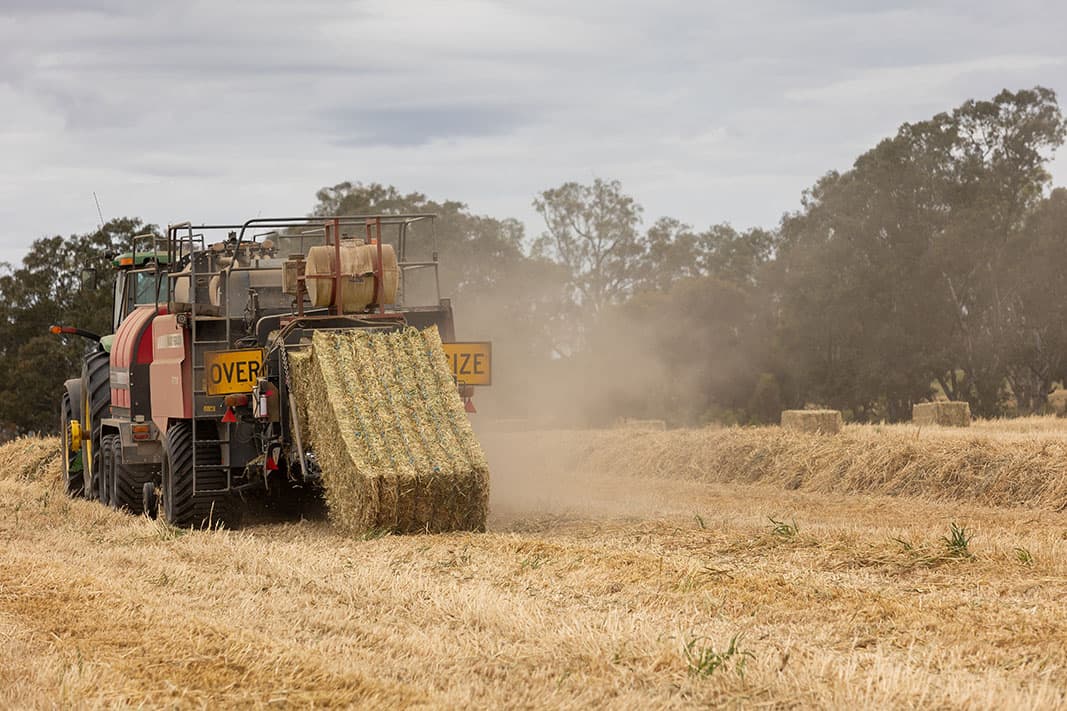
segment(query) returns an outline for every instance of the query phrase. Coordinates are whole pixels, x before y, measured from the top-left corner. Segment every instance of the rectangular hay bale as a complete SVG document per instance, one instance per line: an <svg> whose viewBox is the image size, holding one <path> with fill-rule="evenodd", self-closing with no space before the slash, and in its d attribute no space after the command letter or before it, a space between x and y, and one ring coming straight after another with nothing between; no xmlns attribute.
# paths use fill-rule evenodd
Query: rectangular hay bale
<svg viewBox="0 0 1067 711"><path fill-rule="evenodd" d="M934 425L950 427L968 427L971 423L971 414L968 402L962 402L936 401L938 402L920 403L913 405L913 423L919 425Z"/></svg>
<svg viewBox="0 0 1067 711"><path fill-rule="evenodd" d="M841 431L843 424L843 419L839 410L784 410L781 415L781 427L809 433L835 434Z"/></svg>
<svg viewBox="0 0 1067 711"><path fill-rule="evenodd" d="M1067 416L1067 389L1059 388L1048 395L1047 400L1048 406L1050 411L1060 417Z"/></svg>
<svg viewBox="0 0 1067 711"><path fill-rule="evenodd" d="M488 464L460 400L436 327L420 332L412 327L392 334L361 331L314 332L310 348L290 354L293 382L304 438L319 462L331 521L350 532L387 531L401 533L485 530L488 505Z"/></svg>

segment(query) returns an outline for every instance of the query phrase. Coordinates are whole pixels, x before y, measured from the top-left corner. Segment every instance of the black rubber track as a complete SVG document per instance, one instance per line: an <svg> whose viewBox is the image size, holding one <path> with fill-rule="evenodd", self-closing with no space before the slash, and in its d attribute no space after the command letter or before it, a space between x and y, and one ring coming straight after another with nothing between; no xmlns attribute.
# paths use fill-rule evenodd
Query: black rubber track
<svg viewBox="0 0 1067 711"><path fill-rule="evenodd" d="M62 439L63 457L63 478L67 495L72 498L81 497L84 483L82 471L70 472L73 461L78 457L78 453L72 451L70 447L70 423L74 418L74 412L69 393L64 390L60 411L60 431Z"/></svg>
<svg viewBox="0 0 1067 711"><path fill-rule="evenodd" d="M218 466L221 462L221 451L218 445L199 445L196 454L198 492L194 495L192 421L182 420L169 425L166 435L162 477L163 509L166 520L173 525L182 528L226 527L237 528L240 522L241 506L235 496L223 494L218 495L199 493L199 491L224 488L226 484L226 471L199 469L203 466ZM217 439L217 429L214 422L196 421L198 439Z"/></svg>
<svg viewBox="0 0 1067 711"><path fill-rule="evenodd" d="M83 392L88 404L88 412L83 412L83 423L88 418L92 455L91 462L87 461L83 451L84 488L83 493L87 498L96 498L106 503L105 494L100 491L96 473L102 469L101 421L110 414L110 384L109 380L110 358L108 353L101 351L94 351L85 357L82 374Z"/></svg>
<svg viewBox="0 0 1067 711"><path fill-rule="evenodd" d="M111 464L108 474L111 490L109 501L111 507L139 514L143 509L143 490L144 484L154 480L157 470L154 466L139 464L135 465L124 463L121 440L117 434L104 438L110 442L108 454Z"/></svg>

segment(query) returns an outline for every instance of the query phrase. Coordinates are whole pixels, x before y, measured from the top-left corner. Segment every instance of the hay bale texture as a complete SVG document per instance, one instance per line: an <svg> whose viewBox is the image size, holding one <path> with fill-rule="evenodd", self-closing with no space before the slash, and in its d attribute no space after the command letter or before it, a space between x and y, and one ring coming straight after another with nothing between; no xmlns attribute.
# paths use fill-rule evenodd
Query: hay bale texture
<svg viewBox="0 0 1067 711"><path fill-rule="evenodd" d="M1048 395L1047 400L1050 411L1060 417L1067 416L1067 389L1059 388Z"/></svg>
<svg viewBox="0 0 1067 711"><path fill-rule="evenodd" d="M321 465L328 509L334 523L351 532L386 531L403 533L485 529L488 505L488 464L460 400L435 326L421 332L413 328L391 333L374 333L363 331L315 332L310 348L290 354L304 437Z"/></svg>
<svg viewBox="0 0 1067 711"><path fill-rule="evenodd" d="M920 425L935 425L951 427L968 427L971 423L971 416L968 402L957 402L937 401L939 402L921 403L913 405L913 423Z"/></svg>
<svg viewBox="0 0 1067 711"><path fill-rule="evenodd" d="M840 432L843 425L843 420L840 411L834 410L784 410L781 415L781 427L809 433L834 434Z"/></svg>

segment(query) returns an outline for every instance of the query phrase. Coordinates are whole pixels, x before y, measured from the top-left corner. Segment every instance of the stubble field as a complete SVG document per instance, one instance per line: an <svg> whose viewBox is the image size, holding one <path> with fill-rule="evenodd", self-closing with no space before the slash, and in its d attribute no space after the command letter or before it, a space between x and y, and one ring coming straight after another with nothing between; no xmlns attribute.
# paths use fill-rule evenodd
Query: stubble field
<svg viewBox="0 0 1067 711"><path fill-rule="evenodd" d="M719 704L753 707L865 707L1053 708L1067 703L1067 562L1067 427L1056 420L1024 420L959 430L851 427L838 437L804 436L768 429L483 433L492 471L490 532L352 539L322 520L280 521L261 515L240 531L184 531L65 497L57 485L57 441L25 439L0 448L0 707L199 707L264 706L666 708Z"/></svg>

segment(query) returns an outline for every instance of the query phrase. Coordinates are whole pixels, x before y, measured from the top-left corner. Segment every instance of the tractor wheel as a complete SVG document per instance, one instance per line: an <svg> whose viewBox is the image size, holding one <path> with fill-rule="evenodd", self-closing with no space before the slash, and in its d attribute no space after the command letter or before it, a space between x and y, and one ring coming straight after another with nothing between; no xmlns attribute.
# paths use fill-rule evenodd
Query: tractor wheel
<svg viewBox="0 0 1067 711"><path fill-rule="evenodd" d="M193 451L193 422L196 422L198 439L217 439L217 430L213 422L181 420L170 425L166 433L162 469L162 483L163 513L168 522L180 528L222 526L235 529L239 525L241 509L231 494L205 494L203 490L220 489L226 486L226 473L218 469L200 469L200 467L216 467L221 464L221 450L218 444L201 444ZM194 455L197 468L197 490L194 494L193 469Z"/></svg>
<svg viewBox="0 0 1067 711"><path fill-rule="evenodd" d="M97 495L98 500L106 506L113 506L111 499L111 481L114 471L114 442L118 439L118 435L108 434L101 438L99 457L100 467L96 477L98 482Z"/></svg>
<svg viewBox="0 0 1067 711"><path fill-rule="evenodd" d="M159 508L158 493L158 489L155 482L149 482L143 485L142 494L142 507L145 515L154 520L158 518Z"/></svg>
<svg viewBox="0 0 1067 711"><path fill-rule="evenodd" d="M72 438L71 423L74 419L74 410L69 393L64 392L60 410L60 430L62 441L63 482L65 491L69 497L76 498L82 496L83 486L83 477L81 461L81 451L75 452L72 448Z"/></svg>
<svg viewBox="0 0 1067 711"><path fill-rule="evenodd" d="M155 477L155 469L149 465L135 465L124 463L121 439L117 434L104 439L109 440L109 448L104 454L109 457L110 466L107 470L110 487L109 503L112 507L129 512L140 512L143 508L142 496L145 484L153 481Z"/></svg>
<svg viewBox="0 0 1067 711"><path fill-rule="evenodd" d="M102 420L108 416L110 407L110 355L103 351L94 351L86 356L82 374L83 394L82 423L84 440L82 447L83 477L84 483L83 494L88 498L94 498L106 503L107 492L100 489L102 466L102 445L101 440Z"/></svg>

